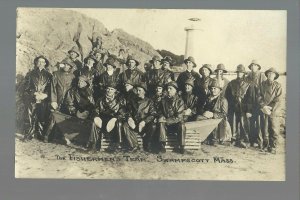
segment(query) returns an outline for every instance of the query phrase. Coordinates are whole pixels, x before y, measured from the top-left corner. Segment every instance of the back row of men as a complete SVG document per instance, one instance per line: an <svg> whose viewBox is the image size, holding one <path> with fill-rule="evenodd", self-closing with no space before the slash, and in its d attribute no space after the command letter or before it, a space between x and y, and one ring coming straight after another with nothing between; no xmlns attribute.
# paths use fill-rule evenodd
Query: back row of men
<svg viewBox="0 0 300 200"><path fill-rule="evenodd" d="M141 134L143 138L143 148L150 151L156 141L159 145L159 150L164 153L167 134L177 132L180 153L185 153L185 129L184 122L215 118L222 118L223 120L207 139L207 143L213 145L230 140L240 147L256 146L261 150L276 153L277 138L279 133L279 125L278 121L280 100L282 93L281 85L276 80L279 76L278 72L272 67L263 73L260 72L261 67L254 59L248 67L252 71L246 72L244 65L238 65L236 70L237 78L230 82L222 75L227 72L223 64L219 64L215 70L217 77L210 77L213 72L211 65L205 63L199 70L199 74L193 70L197 66L192 56L185 59L186 71L180 73L177 79L171 69L172 63L171 57L160 58L156 56L150 61L151 67L144 73L136 67L141 63L135 58L129 55L126 61L127 69L120 74L115 64L116 60L109 56L103 64L97 57L102 57L101 52L97 51L85 58L83 64L76 58L80 55L75 46L68 52L70 56L60 62L59 70L52 74L48 72L49 61L43 55L34 59L35 68L26 74L25 81L24 98L26 103L29 125L25 138L31 138L35 135L47 141L57 121L49 111L53 110L83 119L91 119L93 123L89 141L87 146L99 150L101 146L102 134L113 133L116 143L121 144L125 140L132 150L138 149L138 144L136 134Z"/></svg>

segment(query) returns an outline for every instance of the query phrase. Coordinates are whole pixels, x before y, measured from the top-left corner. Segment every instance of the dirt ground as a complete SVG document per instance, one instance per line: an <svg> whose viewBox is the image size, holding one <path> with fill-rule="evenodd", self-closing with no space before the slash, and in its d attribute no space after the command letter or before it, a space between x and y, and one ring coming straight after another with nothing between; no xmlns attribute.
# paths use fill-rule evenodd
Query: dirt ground
<svg viewBox="0 0 300 200"><path fill-rule="evenodd" d="M243 149L232 146L219 145L216 147L206 145L202 145L200 150L191 152L186 155L182 155L172 152L168 152L162 155L154 154L148 154L144 152L127 153L121 152L114 153L102 152L95 154L88 153L81 150L58 144L48 143L44 143L34 139L29 142L22 142L16 135L15 146L15 174L16 178L39 178L72 179L144 179L167 180L249 180L272 181L285 181L285 140L281 135L279 139L279 146L276 155L259 151L254 148Z"/></svg>

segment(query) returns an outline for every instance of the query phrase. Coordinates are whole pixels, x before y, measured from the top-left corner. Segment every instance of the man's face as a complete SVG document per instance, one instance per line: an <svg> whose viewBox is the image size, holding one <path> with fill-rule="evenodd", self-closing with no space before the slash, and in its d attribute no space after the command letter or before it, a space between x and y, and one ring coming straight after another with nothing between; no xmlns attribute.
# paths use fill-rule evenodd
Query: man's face
<svg viewBox="0 0 300 200"><path fill-rule="evenodd" d="M87 65L89 68L93 67L93 66L95 62L93 59L88 59L87 61Z"/></svg>
<svg viewBox="0 0 300 200"><path fill-rule="evenodd" d="M163 90L163 88L159 86L157 87L156 88L156 92L158 95L162 94Z"/></svg>
<svg viewBox="0 0 300 200"><path fill-rule="evenodd" d="M156 69L160 69L161 67L161 62L157 60L153 62L154 68Z"/></svg>
<svg viewBox="0 0 300 200"><path fill-rule="evenodd" d="M78 57L78 54L72 51L69 53L71 59L74 59Z"/></svg>
<svg viewBox="0 0 300 200"><path fill-rule="evenodd" d="M125 84L125 88L126 92L127 92L133 89L133 86L130 84Z"/></svg>
<svg viewBox="0 0 300 200"><path fill-rule="evenodd" d="M165 61L163 63L163 67L166 69L170 69L170 63Z"/></svg>
<svg viewBox="0 0 300 200"><path fill-rule="evenodd" d="M191 92L193 88L190 84L185 84L186 93L187 92Z"/></svg>
<svg viewBox="0 0 300 200"><path fill-rule="evenodd" d="M192 70L194 66L193 62L189 61L186 62L187 69L189 72L192 71Z"/></svg>
<svg viewBox="0 0 300 200"><path fill-rule="evenodd" d="M172 86L168 86L167 90L169 98L170 97L176 96L175 95L177 91L176 88L175 88Z"/></svg>
<svg viewBox="0 0 300 200"><path fill-rule="evenodd" d="M253 72L257 72L259 68L259 66L254 64L251 66L251 71Z"/></svg>
<svg viewBox="0 0 300 200"><path fill-rule="evenodd" d="M101 53L96 53L95 56L96 60L99 61L100 61L102 57Z"/></svg>
<svg viewBox="0 0 300 200"><path fill-rule="evenodd" d="M208 77L210 74L209 68L208 70L205 66L203 69L202 67L202 71L201 75L205 77Z"/></svg>
<svg viewBox="0 0 300 200"><path fill-rule="evenodd" d="M217 70L217 75L222 75L223 74L223 70Z"/></svg>
<svg viewBox="0 0 300 200"><path fill-rule="evenodd" d="M106 92L107 96L113 96L115 94L116 90L115 88L111 87L107 87Z"/></svg>
<svg viewBox="0 0 300 200"><path fill-rule="evenodd" d="M41 69L45 67L46 66L46 62L45 59L41 58L39 58L37 62L37 67Z"/></svg>
<svg viewBox="0 0 300 200"><path fill-rule="evenodd" d="M129 69L132 69L130 70L135 69L136 65L136 62L133 60L129 60Z"/></svg>
<svg viewBox="0 0 300 200"><path fill-rule="evenodd" d="M242 72L237 72L237 78L243 78L244 77L244 73Z"/></svg>
<svg viewBox="0 0 300 200"><path fill-rule="evenodd" d="M274 81L276 74L273 72L268 72L267 75L267 79L270 81Z"/></svg>
<svg viewBox="0 0 300 200"><path fill-rule="evenodd" d="M220 88L216 87L211 87L211 90L210 88L212 96L218 96L220 94L221 90Z"/></svg>
<svg viewBox="0 0 300 200"><path fill-rule="evenodd" d="M114 69L115 68L111 65L107 64L106 66L106 70L109 71L113 71Z"/></svg>
<svg viewBox="0 0 300 200"><path fill-rule="evenodd" d="M66 72L70 71L71 67L69 64L65 64L63 68L64 71Z"/></svg>
<svg viewBox="0 0 300 200"><path fill-rule="evenodd" d="M81 79L79 79L78 83L78 87L81 88L83 88L87 86L87 85L86 81L85 81Z"/></svg>
<svg viewBox="0 0 300 200"><path fill-rule="evenodd" d="M137 94L139 98L144 98L145 96L145 90L143 88L139 87L137 87Z"/></svg>

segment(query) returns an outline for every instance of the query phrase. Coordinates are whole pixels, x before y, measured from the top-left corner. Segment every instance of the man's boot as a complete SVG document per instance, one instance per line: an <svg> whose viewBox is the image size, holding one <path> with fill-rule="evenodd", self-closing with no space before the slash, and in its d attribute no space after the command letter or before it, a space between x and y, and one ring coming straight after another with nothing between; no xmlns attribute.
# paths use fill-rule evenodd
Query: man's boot
<svg viewBox="0 0 300 200"><path fill-rule="evenodd" d="M166 144L165 142L161 142L160 151L162 153L166 153L165 143Z"/></svg>
<svg viewBox="0 0 300 200"><path fill-rule="evenodd" d="M181 154L185 154L186 151L185 150L183 145L180 145L179 150L180 155Z"/></svg>

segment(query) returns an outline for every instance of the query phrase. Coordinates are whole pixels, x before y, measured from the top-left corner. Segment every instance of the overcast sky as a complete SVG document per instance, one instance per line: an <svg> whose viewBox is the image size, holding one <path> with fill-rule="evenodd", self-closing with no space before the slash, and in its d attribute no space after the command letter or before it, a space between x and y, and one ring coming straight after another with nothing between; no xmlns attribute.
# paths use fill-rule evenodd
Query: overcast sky
<svg viewBox="0 0 300 200"><path fill-rule="evenodd" d="M155 49L165 49L182 56L185 52L186 34L184 28L190 25L189 18L201 18L199 25L203 31L198 31L194 39L196 50L193 55L199 65L209 63L215 66L219 63L224 63L227 68L232 70L239 64L248 65L253 58L259 61L265 70L270 67L274 67L281 71L285 71L286 63L286 11L279 11L219 10L178 10L172 9L166 10L150 9L72 9L85 14L100 21L111 31L116 28L120 28L131 34L140 38L145 41L149 42Z"/></svg>

